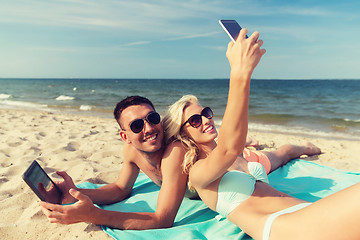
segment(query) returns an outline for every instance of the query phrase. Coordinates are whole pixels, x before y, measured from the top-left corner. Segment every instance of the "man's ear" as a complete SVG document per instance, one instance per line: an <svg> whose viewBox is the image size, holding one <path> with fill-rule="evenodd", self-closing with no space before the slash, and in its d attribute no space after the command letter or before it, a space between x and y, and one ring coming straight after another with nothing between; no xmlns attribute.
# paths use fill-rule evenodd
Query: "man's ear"
<svg viewBox="0 0 360 240"><path fill-rule="evenodd" d="M130 144L131 142L128 137L125 131L124 130L120 130L119 134L121 138L122 138L125 143Z"/></svg>

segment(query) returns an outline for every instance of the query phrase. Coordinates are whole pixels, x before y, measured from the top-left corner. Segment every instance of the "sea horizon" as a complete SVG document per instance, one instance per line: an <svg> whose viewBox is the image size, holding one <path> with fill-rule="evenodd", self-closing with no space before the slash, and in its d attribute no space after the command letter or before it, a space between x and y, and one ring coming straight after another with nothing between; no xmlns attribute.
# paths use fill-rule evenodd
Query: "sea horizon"
<svg viewBox="0 0 360 240"><path fill-rule="evenodd" d="M0 77L0 80L228 80L230 79L226 77L222 78L167 78L163 77L153 78L136 78L138 77L131 78L127 78L113 77L115 78L107 77L98 78L96 77ZM360 81L360 78L254 78L250 79L253 81L260 80L284 80L288 81L297 80L301 80L305 81L310 80L330 80L328 81L334 80L336 81L341 80Z"/></svg>

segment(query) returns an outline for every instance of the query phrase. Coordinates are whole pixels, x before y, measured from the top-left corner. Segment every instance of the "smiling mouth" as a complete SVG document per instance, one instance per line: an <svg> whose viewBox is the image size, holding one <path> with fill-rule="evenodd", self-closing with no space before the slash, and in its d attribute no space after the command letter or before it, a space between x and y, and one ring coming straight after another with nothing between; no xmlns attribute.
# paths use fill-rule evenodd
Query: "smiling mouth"
<svg viewBox="0 0 360 240"><path fill-rule="evenodd" d="M144 142L150 141L154 141L156 138L157 140L158 134L152 134L148 136L144 139Z"/></svg>
<svg viewBox="0 0 360 240"><path fill-rule="evenodd" d="M207 127L203 132L206 133L210 132L215 128L212 126Z"/></svg>

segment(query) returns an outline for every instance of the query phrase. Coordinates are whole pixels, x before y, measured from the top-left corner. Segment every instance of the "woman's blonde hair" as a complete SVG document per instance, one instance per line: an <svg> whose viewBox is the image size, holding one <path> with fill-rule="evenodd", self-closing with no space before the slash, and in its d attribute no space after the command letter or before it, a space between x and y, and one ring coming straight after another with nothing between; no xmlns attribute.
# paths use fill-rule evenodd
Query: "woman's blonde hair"
<svg viewBox="0 0 360 240"><path fill-rule="evenodd" d="M180 141L184 146L187 149L182 166L185 173L188 174L190 169L196 161L199 153L199 149L196 143L180 129L183 121L183 112L189 105L194 104L199 104L198 99L193 95L185 95L180 99L172 105L169 108L166 114L163 119L163 126L165 133L165 141L167 145L174 141ZM191 184L189 180L188 186L191 191L193 189Z"/></svg>

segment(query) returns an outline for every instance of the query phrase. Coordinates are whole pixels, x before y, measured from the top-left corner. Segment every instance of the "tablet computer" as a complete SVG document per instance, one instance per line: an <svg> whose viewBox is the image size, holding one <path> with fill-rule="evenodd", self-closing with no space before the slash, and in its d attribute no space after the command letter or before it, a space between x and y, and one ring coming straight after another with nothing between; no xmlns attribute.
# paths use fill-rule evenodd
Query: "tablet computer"
<svg viewBox="0 0 360 240"><path fill-rule="evenodd" d="M49 202L50 203L61 204L62 197L62 193L60 189L56 185L53 180L49 177L42 167L39 164L35 159L22 176L22 177L27 184L39 198L43 201Z"/></svg>

